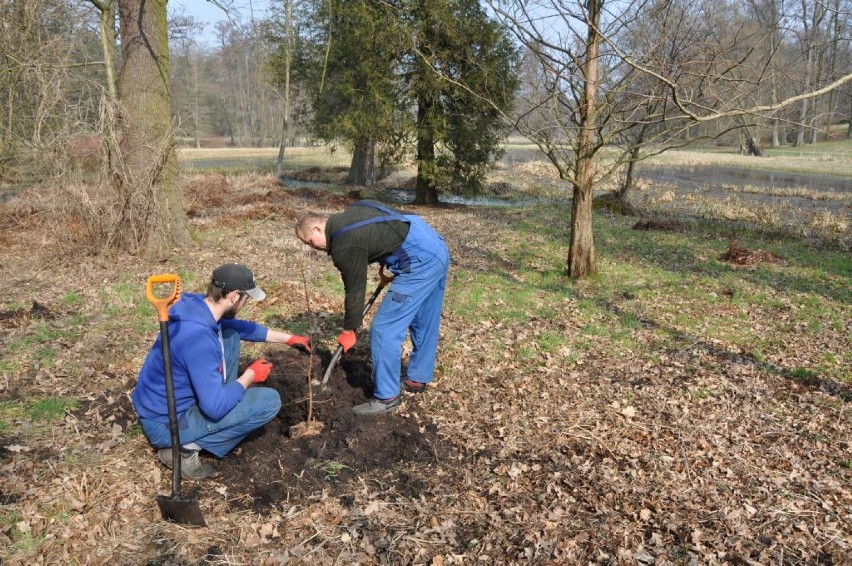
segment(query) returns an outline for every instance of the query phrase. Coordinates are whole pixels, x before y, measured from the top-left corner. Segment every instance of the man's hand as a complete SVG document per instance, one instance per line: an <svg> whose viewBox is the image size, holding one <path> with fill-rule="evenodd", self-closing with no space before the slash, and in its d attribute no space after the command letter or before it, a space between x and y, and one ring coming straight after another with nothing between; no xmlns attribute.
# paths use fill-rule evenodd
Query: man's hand
<svg viewBox="0 0 852 566"><path fill-rule="evenodd" d="M260 358L250 364L247 369L253 370L254 374L253 383L262 383L267 379L273 367L273 364L264 358Z"/></svg>
<svg viewBox="0 0 852 566"><path fill-rule="evenodd" d="M297 335L291 335L291 337L285 341L286 345L303 350L307 352L311 352L310 338L306 337Z"/></svg>
<svg viewBox="0 0 852 566"><path fill-rule="evenodd" d="M338 344L342 347L344 352L347 352L356 344L357 338L354 330L345 330L338 336Z"/></svg>

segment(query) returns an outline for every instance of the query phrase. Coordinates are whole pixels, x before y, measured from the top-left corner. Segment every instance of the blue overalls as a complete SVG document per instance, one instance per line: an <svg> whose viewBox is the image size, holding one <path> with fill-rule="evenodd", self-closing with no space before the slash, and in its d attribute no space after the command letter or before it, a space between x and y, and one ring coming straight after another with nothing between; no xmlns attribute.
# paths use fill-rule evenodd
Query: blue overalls
<svg viewBox="0 0 852 566"><path fill-rule="evenodd" d="M382 261L395 276L371 324L370 333L373 374L375 383L374 398L388 399L399 395L402 354L402 345L408 331L413 345L407 371L407 379L418 382L432 382L436 360L441 312L450 260L449 251L442 237L417 215L401 215L389 208L373 203L357 202L351 206L365 206L382 211L386 214L340 228L332 237L344 232L370 223L396 220L410 223L409 232L403 244Z"/></svg>

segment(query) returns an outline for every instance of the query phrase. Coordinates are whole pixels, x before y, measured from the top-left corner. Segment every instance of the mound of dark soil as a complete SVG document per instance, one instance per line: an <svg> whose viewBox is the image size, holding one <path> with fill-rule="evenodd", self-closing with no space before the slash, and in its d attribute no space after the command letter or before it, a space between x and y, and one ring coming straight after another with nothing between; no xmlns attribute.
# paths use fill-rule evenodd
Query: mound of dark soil
<svg viewBox="0 0 852 566"><path fill-rule="evenodd" d="M782 257L768 251L762 250L752 250L741 246L735 241L730 241L728 250L719 256L719 260L737 265L750 266L765 263L772 263L782 265L787 265L787 261Z"/></svg>
<svg viewBox="0 0 852 566"><path fill-rule="evenodd" d="M635 230L652 230L667 231L680 232L684 231L684 227L681 223L676 221L660 220L647 218L643 218L635 223L632 228Z"/></svg>
<svg viewBox="0 0 852 566"><path fill-rule="evenodd" d="M324 389L315 384L313 418L324 424L322 432L317 436L294 439L289 436L290 427L307 420L307 369L309 356L294 350L279 350L266 356L276 365L266 383L281 393L282 407L277 418L244 440L234 453L216 463L218 474L215 481L198 486L201 490L215 489L217 483L226 485L230 504L234 507L260 510L285 502L290 505L304 501L325 491L338 495L345 494L349 480L374 471L398 475L397 490L416 490L418 483L417 472L407 469L434 462L439 449L435 426L421 424L399 412L371 418L356 417L351 410L354 405L364 402L372 392L369 350L362 347L347 354L332 375ZM331 356L328 351L314 357L314 374L319 381Z"/></svg>

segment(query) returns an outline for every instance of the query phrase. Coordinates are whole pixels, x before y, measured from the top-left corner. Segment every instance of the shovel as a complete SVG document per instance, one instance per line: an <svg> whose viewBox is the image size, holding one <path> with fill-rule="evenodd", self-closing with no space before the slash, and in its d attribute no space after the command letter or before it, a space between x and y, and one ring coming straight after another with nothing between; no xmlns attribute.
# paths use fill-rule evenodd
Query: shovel
<svg viewBox="0 0 852 566"><path fill-rule="evenodd" d="M169 423L171 436L173 471L172 478L172 496L158 495L157 500L163 519L172 522L195 526L207 526L197 501L194 497L185 497L181 495L180 484L181 480L180 447L170 352L169 336L167 324L169 320L168 308L180 298L180 277L176 274L161 274L150 276L147 281L146 292L147 299L156 308L160 325L161 341L163 356ZM170 295L164 298L158 298L154 293L154 284L173 284Z"/></svg>
<svg viewBox="0 0 852 566"><path fill-rule="evenodd" d="M370 297L365 305L362 316L366 316L372 306L385 287L392 281L393 277L385 275L383 266L380 271L380 283ZM343 353L343 347L339 345L334 353L321 381L321 386L324 387L329 379L331 374L339 361Z"/></svg>

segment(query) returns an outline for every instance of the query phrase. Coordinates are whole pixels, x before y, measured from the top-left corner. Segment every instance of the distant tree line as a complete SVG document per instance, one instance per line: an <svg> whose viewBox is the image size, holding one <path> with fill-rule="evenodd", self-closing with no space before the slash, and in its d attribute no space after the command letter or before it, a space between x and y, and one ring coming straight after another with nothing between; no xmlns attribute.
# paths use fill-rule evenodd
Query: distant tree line
<svg viewBox="0 0 852 566"><path fill-rule="evenodd" d="M199 44L200 26L189 14L166 14L167 0L0 0L0 177L7 181L92 179L86 159L97 161L98 195L113 195L101 206L76 212L88 217L115 210L101 239L132 247L144 241L187 243L186 219L172 216L180 207L176 196L174 143L200 147L215 137L235 146L279 146L279 164L296 140L343 145L353 152L349 181L369 185L404 158L417 163L417 203L436 203L440 191L476 192L499 154L503 135L514 130L536 143L559 174L573 186L568 272L579 277L596 272L591 217L591 193L599 182L627 168L628 189L631 165L651 155L700 140L734 139L745 150L787 143L802 145L835 136L848 136L852 107L852 0L711 0L545 0L541 2L454 0L273 0L269 18L233 18L217 26L214 45ZM114 231L130 225L134 236L122 237Z"/></svg>

